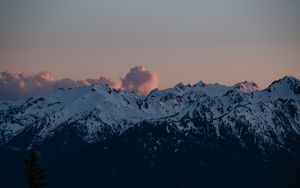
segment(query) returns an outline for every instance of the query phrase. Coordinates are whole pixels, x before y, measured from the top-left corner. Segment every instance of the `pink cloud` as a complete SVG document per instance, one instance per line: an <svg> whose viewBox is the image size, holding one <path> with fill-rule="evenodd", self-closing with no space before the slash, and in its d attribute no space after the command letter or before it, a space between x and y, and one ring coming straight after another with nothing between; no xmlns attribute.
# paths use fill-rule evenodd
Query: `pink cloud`
<svg viewBox="0 0 300 188"><path fill-rule="evenodd" d="M101 76L97 79L75 80L67 78L56 80L53 77L50 72L42 72L35 74L14 73L8 72L0 72L0 100L7 99L13 99L31 97L36 95L40 95L49 93L59 89L60 88L66 89L70 88L74 88L84 86L107 84L112 88L121 88L130 90L142 95L146 95L153 89L157 88L158 84L158 78L156 74L151 72L147 70L142 66L138 66L131 69L124 79L121 79L121 82L113 80L103 76Z"/></svg>
<svg viewBox="0 0 300 188"><path fill-rule="evenodd" d="M74 88L82 86L100 85L104 84L108 84L111 88L115 88L116 89L121 87L120 82L101 76L99 79L94 79L78 80L74 80L67 78L66 78L60 80L56 80L53 84L54 91L60 88L68 89L66 88Z"/></svg>
<svg viewBox="0 0 300 188"><path fill-rule="evenodd" d="M74 80L68 78L64 78L60 80L56 80L53 84L53 89L56 90L61 88L65 89L70 88L74 88L82 86L86 86L89 85L87 82Z"/></svg>
<svg viewBox="0 0 300 188"><path fill-rule="evenodd" d="M146 67L141 66L137 66L133 68L132 68L122 81L122 87L125 89L136 92L137 93L142 95L146 95L152 90L158 87L158 77L156 74L149 71L144 68Z"/></svg>
<svg viewBox="0 0 300 188"><path fill-rule="evenodd" d="M113 80L103 76L99 76L101 77L98 79L89 79L85 80L87 81L89 85L102 84L107 84L112 88L116 89L121 88L121 83L118 81Z"/></svg>
<svg viewBox="0 0 300 188"><path fill-rule="evenodd" d="M41 72L37 74L31 75L27 75L23 73L19 73L1 72L0 75L0 99L12 99L26 97L30 97L37 94L44 94L49 92L52 91L52 87L53 79L52 75L48 72Z"/></svg>
<svg viewBox="0 0 300 188"><path fill-rule="evenodd" d="M1 72L0 75L0 100L7 99L13 99L31 97L36 95L40 95L45 94L52 92L61 88L67 89L68 88L74 88L82 86L86 86L98 84L107 84L113 88L121 88L120 82L118 82L102 76L98 79L74 80L67 78L62 79L58 80L54 80L53 76L48 72L42 72L32 75L28 75L23 73L19 73Z"/></svg>

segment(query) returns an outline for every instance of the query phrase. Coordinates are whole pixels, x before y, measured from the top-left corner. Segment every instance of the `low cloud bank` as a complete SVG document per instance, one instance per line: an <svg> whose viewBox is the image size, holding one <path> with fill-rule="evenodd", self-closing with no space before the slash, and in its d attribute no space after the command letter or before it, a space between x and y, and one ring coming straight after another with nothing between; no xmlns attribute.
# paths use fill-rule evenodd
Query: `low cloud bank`
<svg viewBox="0 0 300 188"><path fill-rule="evenodd" d="M67 89L68 88L74 88L82 86L86 86L100 84L108 84L112 88L121 88L133 91L139 94L144 95L148 94L150 91L158 86L158 77L153 73L147 70L142 66L138 66L131 69L124 79L121 79L121 82L113 80L103 76L101 76L97 79L75 80L68 78L61 79L56 81L50 72L42 72L35 74L30 75L28 74L22 73L0 72L0 100L10 99L14 99L30 97L38 95L45 94L55 91L61 88Z"/></svg>

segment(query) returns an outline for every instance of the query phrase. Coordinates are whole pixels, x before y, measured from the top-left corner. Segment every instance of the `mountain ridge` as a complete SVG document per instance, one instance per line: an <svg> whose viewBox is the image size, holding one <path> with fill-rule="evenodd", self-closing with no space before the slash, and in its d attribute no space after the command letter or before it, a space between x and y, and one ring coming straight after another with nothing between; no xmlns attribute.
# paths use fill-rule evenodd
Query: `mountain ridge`
<svg viewBox="0 0 300 188"><path fill-rule="evenodd" d="M218 137L225 133L220 133L220 129L227 127L237 139L241 136L237 124L242 123L248 129L248 133L253 135L255 140L263 140L264 144L284 147L289 134L300 135L300 98L298 91L300 84L298 79L291 77L285 77L274 82L265 90L253 90L252 86L258 86L251 82L240 82L244 85L225 86L218 84L206 84L201 81L193 85L176 84L173 88L161 90L154 90L146 96L140 96L130 91L113 89L106 85L99 85L63 90L44 96L33 97L26 100L8 101L0 101L0 108L1 130L0 138L2 146L13 140L15 136L30 128L38 130L31 143L41 142L54 135L56 130L60 130L64 126L72 125L84 132L83 141L90 143L101 141L106 137L102 134L105 129L109 129L111 134L121 134L131 127L142 122L152 122L169 123L177 126L178 129L187 131L192 130L197 131L194 120L208 121L214 127L214 131ZM244 86L251 85L250 91ZM286 129L282 123L288 124ZM281 111L285 109L288 113Z"/></svg>

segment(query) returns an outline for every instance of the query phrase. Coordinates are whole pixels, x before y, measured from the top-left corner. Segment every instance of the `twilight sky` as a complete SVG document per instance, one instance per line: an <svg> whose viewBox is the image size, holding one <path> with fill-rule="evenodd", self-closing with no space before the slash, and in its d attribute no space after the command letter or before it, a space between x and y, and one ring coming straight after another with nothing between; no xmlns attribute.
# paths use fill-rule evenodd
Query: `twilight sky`
<svg viewBox="0 0 300 188"><path fill-rule="evenodd" d="M0 0L0 72L6 71L17 73L35 74L41 71L49 71L55 79L69 78L76 79L98 78L104 76L115 80L126 77L129 70L141 64L158 75L160 89L169 87L181 81L185 83L194 83L200 80L212 83L234 84L239 81L249 80L254 81L262 88L266 87L273 80L288 75L300 78L300 1L296 0L169 0L55 0L49 1L33 0Z"/></svg>

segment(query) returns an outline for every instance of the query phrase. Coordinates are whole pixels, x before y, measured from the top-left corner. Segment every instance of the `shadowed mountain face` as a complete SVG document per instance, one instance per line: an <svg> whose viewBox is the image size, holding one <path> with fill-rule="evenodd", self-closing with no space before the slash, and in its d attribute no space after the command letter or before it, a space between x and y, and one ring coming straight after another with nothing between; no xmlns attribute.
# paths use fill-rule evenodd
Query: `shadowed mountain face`
<svg viewBox="0 0 300 188"><path fill-rule="evenodd" d="M178 186L187 187L298 187L300 164L300 81L291 77L286 77L272 83L266 90L258 91L255 83L243 82L232 87L215 84L207 84L200 82L192 86L179 84L172 88L164 90L154 90L145 98L130 92L112 89L106 86L85 87L57 92L50 95L15 101L1 101L0 106L0 149L1 187L24 187L25 181L22 175L23 162L27 155L28 149L33 146L40 152L41 161L49 175L49 187L174 187Z"/></svg>

